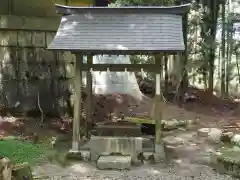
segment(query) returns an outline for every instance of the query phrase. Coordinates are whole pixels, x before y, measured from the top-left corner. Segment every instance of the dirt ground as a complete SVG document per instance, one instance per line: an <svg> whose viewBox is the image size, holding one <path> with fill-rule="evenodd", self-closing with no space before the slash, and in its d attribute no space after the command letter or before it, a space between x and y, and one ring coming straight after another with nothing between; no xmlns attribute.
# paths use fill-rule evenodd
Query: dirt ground
<svg viewBox="0 0 240 180"><path fill-rule="evenodd" d="M163 119L166 120L174 119L185 120L192 120L199 119L200 126L207 127L217 127L227 129L231 131L240 131L240 114L238 110L238 103L231 100L223 100L213 95L210 95L202 90L195 89L193 88L189 88L188 94L195 97L195 99L187 101L180 107L175 103L170 100L166 100L163 104ZM68 117L62 119L56 118L45 118L44 122L44 126L40 126L40 118L12 117L0 117L0 136L15 135L23 134L28 137L36 133L40 136L53 136L57 133L64 133L70 135L71 133L71 124ZM124 112L125 116L149 117L152 104L152 98L144 95L140 105L136 106L128 106L127 108L122 105L117 105L118 112ZM108 107L114 105L110 103L105 102L103 108L109 109ZM100 116L96 116L97 119Z"/></svg>
<svg viewBox="0 0 240 180"><path fill-rule="evenodd" d="M201 161L209 157L210 150L216 148L196 139L192 139L191 133L184 132L180 135L177 135L178 137L182 135L184 139L188 139L186 136L190 138L188 146L181 155L182 158L178 159L172 164L167 164L150 165L146 164L140 167L134 168L130 171L114 172L116 171L99 171L93 166L83 163L78 163L64 168L50 163L34 167L34 174L40 176L44 179L56 179L65 180L75 179L73 180L82 179L94 180L101 179L136 179L140 180L151 179L167 180L182 179L198 179L203 180L218 179L220 180L235 179L229 176L219 174L207 166ZM237 103L229 100L222 100L214 96L209 96L206 92L192 90L194 95L198 98L194 100L186 102L181 108L176 104L170 101L164 102L163 119L167 120L169 119L190 120L199 119L200 123L199 127L217 127L226 129L232 131L239 131L240 118L237 108ZM45 119L45 123L44 126L40 126L40 118L6 117L2 117L0 120L0 136L17 135L21 134L27 138L25 139L30 139L34 137L34 133L37 133L40 139L48 138L54 136L57 134L63 134L71 139L71 128L67 128L63 128L62 119L60 122L59 118L55 118ZM151 109L152 100L149 96L144 96L143 100L139 106L130 107L130 112L126 116L143 116L148 117Z"/></svg>

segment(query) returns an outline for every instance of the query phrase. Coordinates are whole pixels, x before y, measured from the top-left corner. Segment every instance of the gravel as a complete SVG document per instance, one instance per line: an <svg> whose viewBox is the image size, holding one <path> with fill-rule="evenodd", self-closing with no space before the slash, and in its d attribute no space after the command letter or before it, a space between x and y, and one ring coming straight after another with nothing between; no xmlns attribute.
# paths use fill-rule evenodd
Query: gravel
<svg viewBox="0 0 240 180"><path fill-rule="evenodd" d="M53 172L47 178L46 175L42 174L42 179L49 180L189 180L233 180L237 179L230 176L217 173L207 166L192 164L178 160L177 163L169 165L160 164L154 165L143 165L139 167L133 168L129 171L113 171L97 170L95 167L88 164L76 164L69 167L56 170L51 169L54 171L61 171L61 174L56 174L55 176ZM41 175L39 175L37 179L41 179ZM47 167L49 172L51 170ZM55 168L61 168L56 166Z"/></svg>

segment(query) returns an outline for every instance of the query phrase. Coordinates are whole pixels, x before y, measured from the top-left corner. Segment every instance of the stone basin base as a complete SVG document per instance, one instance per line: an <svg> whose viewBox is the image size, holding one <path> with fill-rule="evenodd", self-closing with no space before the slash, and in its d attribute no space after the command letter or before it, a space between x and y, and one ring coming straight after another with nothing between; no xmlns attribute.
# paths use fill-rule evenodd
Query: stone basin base
<svg viewBox="0 0 240 180"><path fill-rule="evenodd" d="M213 165L215 166L216 170L220 172L220 173L224 173L235 176L236 177L240 177L240 158L239 153L240 155L240 149L238 148L233 148L229 149L223 150L214 154L213 161L211 162L215 163Z"/></svg>
<svg viewBox="0 0 240 180"><path fill-rule="evenodd" d="M118 154L126 156L130 156L134 159L139 153L143 152L142 143L143 145L143 138L139 137L121 137L101 136L92 136L90 140L85 144L84 149L88 149L91 153L91 159L92 161L96 161L101 155L107 155Z"/></svg>
<svg viewBox="0 0 240 180"><path fill-rule="evenodd" d="M84 161L89 161L94 162L99 169L114 169L116 170L129 169L131 165L138 165L144 162L148 162L153 163L158 162L164 159L164 153L161 151L155 153L154 150L145 152L143 147L144 141L146 141L151 144L155 143L150 139L139 137L121 137L99 136L92 136L90 140L85 144L79 152L69 152L68 157L72 159L80 159Z"/></svg>

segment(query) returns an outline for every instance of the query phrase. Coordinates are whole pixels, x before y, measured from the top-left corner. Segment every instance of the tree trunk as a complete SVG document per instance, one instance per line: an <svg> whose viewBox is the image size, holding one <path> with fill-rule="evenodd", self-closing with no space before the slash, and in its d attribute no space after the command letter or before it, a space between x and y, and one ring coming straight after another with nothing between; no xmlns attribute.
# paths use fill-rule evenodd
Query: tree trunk
<svg viewBox="0 0 240 180"><path fill-rule="evenodd" d="M225 37L225 30L226 32L225 27L225 3L223 3L222 6L222 46L221 44L222 48L221 61L221 97L225 97L225 75L226 77L225 72L226 67L225 58L225 46L226 42Z"/></svg>
<svg viewBox="0 0 240 180"><path fill-rule="evenodd" d="M237 71L239 84L240 84L240 67L239 62L240 58L240 54L237 49L235 50L236 58Z"/></svg>
<svg viewBox="0 0 240 180"><path fill-rule="evenodd" d="M169 79L168 70L168 57L166 54L164 57L164 67L165 79L165 83L164 92L165 90L164 94L167 95L168 91L168 84L169 80L167 79Z"/></svg>
<svg viewBox="0 0 240 180"><path fill-rule="evenodd" d="M215 53L216 47L215 45L216 37L217 21L219 9L219 6L216 0L209 1L210 3L210 11L211 23L212 21L210 28L210 32L212 41L211 50L210 48L209 65L209 75L208 88L209 92L213 93L213 87L214 81L213 83L214 77L214 71Z"/></svg>

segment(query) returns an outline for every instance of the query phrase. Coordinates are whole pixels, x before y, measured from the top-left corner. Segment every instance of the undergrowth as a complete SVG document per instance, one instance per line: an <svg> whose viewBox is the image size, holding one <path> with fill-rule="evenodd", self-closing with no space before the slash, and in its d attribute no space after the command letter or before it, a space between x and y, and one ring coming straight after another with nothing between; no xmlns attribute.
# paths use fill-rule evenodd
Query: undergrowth
<svg viewBox="0 0 240 180"><path fill-rule="evenodd" d="M0 143L0 156L9 158L13 163L21 163L26 162L31 163L35 163L39 160L43 159L43 158L45 154L48 150L48 148L40 145L41 144L33 144L29 142L25 141L18 140L14 139L10 139L8 140L1 140Z"/></svg>

